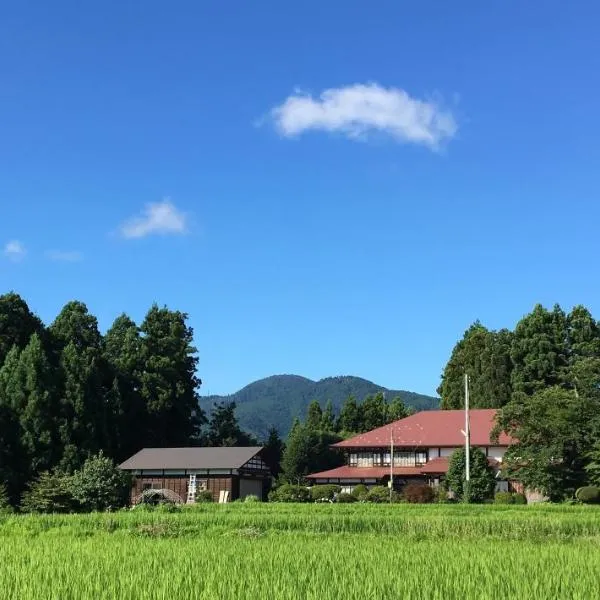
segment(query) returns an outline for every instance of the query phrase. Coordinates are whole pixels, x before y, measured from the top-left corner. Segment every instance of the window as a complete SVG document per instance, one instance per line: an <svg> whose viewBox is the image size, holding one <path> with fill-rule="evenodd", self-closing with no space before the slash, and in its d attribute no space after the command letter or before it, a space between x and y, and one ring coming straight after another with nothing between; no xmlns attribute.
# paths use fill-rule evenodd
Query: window
<svg viewBox="0 0 600 600"><path fill-rule="evenodd" d="M162 483L159 481L153 481L149 482L147 481L142 483L142 491L146 491L152 489L162 489Z"/></svg>
<svg viewBox="0 0 600 600"><path fill-rule="evenodd" d="M357 466L357 456L359 456L355 453L351 453L349 459L349 465L352 466Z"/></svg>
<svg viewBox="0 0 600 600"><path fill-rule="evenodd" d="M382 466L382 457L380 453L374 453L373 456L373 465L376 466Z"/></svg>
<svg viewBox="0 0 600 600"><path fill-rule="evenodd" d="M418 465L422 465L426 463L427 461L427 452L425 451L418 451L420 452L416 452L416 464Z"/></svg>
<svg viewBox="0 0 600 600"><path fill-rule="evenodd" d="M374 462L372 453L359 453L358 456L357 466L360 467L372 467Z"/></svg>
<svg viewBox="0 0 600 600"><path fill-rule="evenodd" d="M383 454L383 465L386 466L390 466L391 456L390 452L388 451Z"/></svg>
<svg viewBox="0 0 600 600"><path fill-rule="evenodd" d="M403 467L414 467L416 463L415 458L415 454L412 452L394 452L394 466Z"/></svg>

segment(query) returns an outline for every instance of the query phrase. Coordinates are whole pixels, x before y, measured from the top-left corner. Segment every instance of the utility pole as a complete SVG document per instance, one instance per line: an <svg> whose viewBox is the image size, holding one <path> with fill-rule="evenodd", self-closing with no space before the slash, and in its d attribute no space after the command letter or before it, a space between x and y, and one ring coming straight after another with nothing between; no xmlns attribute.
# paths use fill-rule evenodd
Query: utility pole
<svg viewBox="0 0 600 600"><path fill-rule="evenodd" d="M389 483L390 491L390 498L389 496L390 503L392 502L393 492L393 472L394 456L393 433L393 427L390 426L390 479Z"/></svg>
<svg viewBox="0 0 600 600"><path fill-rule="evenodd" d="M465 428L462 432L465 437L465 469L466 473L465 482L464 498L467 503L470 501L470 493L469 489L470 483L470 430L469 407L469 379L468 374L465 373L464 377L465 393Z"/></svg>

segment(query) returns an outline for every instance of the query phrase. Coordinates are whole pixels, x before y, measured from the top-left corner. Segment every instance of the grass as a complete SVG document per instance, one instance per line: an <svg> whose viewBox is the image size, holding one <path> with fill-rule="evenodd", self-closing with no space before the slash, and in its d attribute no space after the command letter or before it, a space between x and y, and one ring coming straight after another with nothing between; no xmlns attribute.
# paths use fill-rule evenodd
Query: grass
<svg viewBox="0 0 600 600"><path fill-rule="evenodd" d="M133 511L111 514L73 515L29 515L0 517L0 596L9 600L130 599L186 599L237 600L269 598L275 600L320 599L411 599L588 598L596 586L600 563L600 509L578 506L538 506L284 505L241 504L224 506L204 505L171 513Z"/></svg>

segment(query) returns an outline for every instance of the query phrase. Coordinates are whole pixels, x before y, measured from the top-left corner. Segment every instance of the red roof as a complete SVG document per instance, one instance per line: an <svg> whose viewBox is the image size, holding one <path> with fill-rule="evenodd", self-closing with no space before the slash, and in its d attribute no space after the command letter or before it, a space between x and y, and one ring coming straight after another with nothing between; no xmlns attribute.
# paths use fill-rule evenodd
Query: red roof
<svg viewBox="0 0 600 600"><path fill-rule="evenodd" d="M357 467L343 466L333 469L305 476L309 479L380 479L390 474L390 467ZM394 467L393 472L393 476L400 476L421 475L422 471L422 467Z"/></svg>
<svg viewBox="0 0 600 600"><path fill-rule="evenodd" d="M465 440L461 432L464 428L465 422L464 410L436 410L434 411L422 411L366 433L358 435L338 443L333 446L343 448L380 447L389 447L392 435L394 446L417 447L457 447L463 445ZM494 421L497 410L493 409L474 409L469 411L470 416L471 444L475 446L507 446L514 442L506 433L501 433L497 443L492 443L489 436L495 424Z"/></svg>
<svg viewBox="0 0 600 600"><path fill-rule="evenodd" d="M350 480L371 479L382 479L390 474L390 467L352 467L348 465L317 473L307 475L307 479L346 479ZM393 474L396 477L409 476L417 476L429 474L444 474L448 471L449 461L449 457L439 457L431 460L422 466L414 467L393 467ZM498 465L498 461L489 457L488 462L493 466Z"/></svg>
<svg viewBox="0 0 600 600"><path fill-rule="evenodd" d="M421 473L434 474L441 473L445 473L448 471L449 461L449 457L439 457L431 460L421 467Z"/></svg>

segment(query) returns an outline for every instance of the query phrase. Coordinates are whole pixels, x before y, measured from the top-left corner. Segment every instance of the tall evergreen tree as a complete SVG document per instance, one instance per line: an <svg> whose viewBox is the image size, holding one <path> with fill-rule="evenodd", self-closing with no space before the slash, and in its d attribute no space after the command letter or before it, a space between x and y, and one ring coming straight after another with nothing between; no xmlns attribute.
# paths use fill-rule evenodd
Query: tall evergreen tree
<svg viewBox="0 0 600 600"><path fill-rule="evenodd" d="M59 455L58 434L56 425L57 399L54 372L47 357L40 338L37 334L33 334L28 344L20 354L17 375L17 381L21 388L15 399L18 403L17 408L21 432L21 441L29 460L31 471L36 474L52 467L56 464Z"/></svg>
<svg viewBox="0 0 600 600"><path fill-rule="evenodd" d="M538 304L531 313L524 317L517 325L513 336L511 348L511 356L513 364L511 379L513 391L513 399L523 400L524 396L529 396L548 387L564 384L568 377L568 366L567 327L566 316L557 304L551 312Z"/></svg>
<svg viewBox="0 0 600 600"><path fill-rule="evenodd" d="M140 392L148 414L147 435L146 442L155 446L178 446L193 443L199 440L201 426L206 419L198 404L198 389L201 382L196 375L197 358L196 349L193 345L193 329L186 324L187 315L178 311L173 311L154 305L147 314L141 326L142 337L142 355L143 363L140 381Z"/></svg>
<svg viewBox="0 0 600 600"><path fill-rule="evenodd" d="M96 317L89 313L87 306L83 302L77 301L69 301L63 308L50 327L50 333L56 344L59 350L65 347L70 343L74 345L75 349L79 351L83 351L91 348L95 348L99 349L101 345L101 338Z"/></svg>
<svg viewBox="0 0 600 600"><path fill-rule="evenodd" d="M464 405L464 373L468 374L470 378L471 404L475 408L497 408L507 403L512 395L510 381L512 366L510 355L511 334L508 330L490 331L477 321L465 333L463 337L455 346L442 376L442 381L437 390L442 399L441 406L445 409L461 409Z"/></svg>
<svg viewBox="0 0 600 600"><path fill-rule="evenodd" d="M271 471L272 475L276 478L278 477L281 471L281 461L285 445L281 439L277 430L275 427L270 427L269 429L267 438L263 445L263 450L262 454L265 462Z"/></svg>
<svg viewBox="0 0 600 600"><path fill-rule="evenodd" d="M104 360L102 352L102 341L96 318L89 313L85 303L73 301L65 305L49 329L61 373L60 394L60 433L63 450L60 466L67 471L72 471L81 467L86 459L102 449L112 449L112 429L111 406L112 378L108 365Z"/></svg>
<svg viewBox="0 0 600 600"><path fill-rule="evenodd" d="M105 425L107 417L107 390L103 387L102 374L98 369L99 355L94 348L78 349L73 342L69 342L61 353L62 388L61 401L61 438L64 445L64 452L60 467L70 472L81 467L87 458L95 454L104 447L106 432Z"/></svg>
<svg viewBox="0 0 600 600"><path fill-rule="evenodd" d="M31 312L26 302L17 293L11 292L0 296L0 368L2 365L6 356L13 346L16 345L18 349L23 349L27 344L31 336L35 333L42 334L44 328L40 319Z"/></svg>
<svg viewBox="0 0 600 600"><path fill-rule="evenodd" d="M299 423L295 422L289 435L281 461L281 479L286 482L297 483L304 480L307 474L339 466L342 460L339 453L331 448L331 444L340 441L339 437L330 432L315 431Z"/></svg>
<svg viewBox="0 0 600 600"><path fill-rule="evenodd" d="M568 380L569 385L579 392L593 396L600 394L600 328L588 310L582 306L575 306L567 318L569 347L568 352L569 375Z"/></svg>
<svg viewBox="0 0 600 600"><path fill-rule="evenodd" d="M397 395L392 401L389 405L387 409L387 422L393 422L405 418L409 416L409 412L401 397Z"/></svg>
<svg viewBox="0 0 600 600"><path fill-rule="evenodd" d="M328 400L322 415L321 424L321 431L335 431L335 416L332 401Z"/></svg>
<svg viewBox="0 0 600 600"><path fill-rule="evenodd" d="M52 468L58 460L59 449L56 418L57 410L53 371L46 355L38 334L34 333L26 347L19 354L16 345L10 351L0 372L0 401L2 415L11 429L2 434L1 451L8 461L4 469L10 474L7 481L13 501L22 491L27 481L42 471Z"/></svg>
<svg viewBox="0 0 600 600"><path fill-rule="evenodd" d="M322 421L323 415L322 410L320 404L318 400L313 400L308 407L307 414L306 427L313 431L320 431L322 427Z"/></svg>
<svg viewBox="0 0 600 600"><path fill-rule="evenodd" d="M26 471L28 463L21 446L19 421L14 399L16 394L15 387L20 353L16 343L6 356L3 364L0 368L0 484L5 483L10 501L13 505L17 504L21 491L25 484L27 475Z"/></svg>
<svg viewBox="0 0 600 600"><path fill-rule="evenodd" d="M353 396L349 396L343 404L339 415L336 429L346 435L361 432L363 428L361 412L356 400Z"/></svg>
<svg viewBox="0 0 600 600"><path fill-rule="evenodd" d="M387 409L388 409L383 392L378 392L377 394L367 396L360 407L360 412L362 416L361 431L359 432L365 432L387 424Z"/></svg>
<svg viewBox="0 0 600 600"><path fill-rule="evenodd" d="M205 443L209 446L216 447L248 446L257 445L257 441L249 435L242 431L239 425L235 412L236 406L236 402L224 402L216 405L211 412Z"/></svg>
<svg viewBox="0 0 600 600"><path fill-rule="evenodd" d="M113 416L113 430L115 434L114 454L117 461L123 460L147 445L144 433L147 429L147 417L140 390L141 386L140 379L142 368L142 341L139 330L135 322L123 313L115 321L104 337L104 355L107 362L110 367L113 379L111 386L110 398L111 412Z"/></svg>

